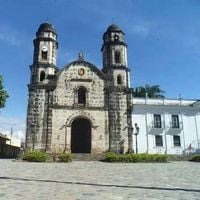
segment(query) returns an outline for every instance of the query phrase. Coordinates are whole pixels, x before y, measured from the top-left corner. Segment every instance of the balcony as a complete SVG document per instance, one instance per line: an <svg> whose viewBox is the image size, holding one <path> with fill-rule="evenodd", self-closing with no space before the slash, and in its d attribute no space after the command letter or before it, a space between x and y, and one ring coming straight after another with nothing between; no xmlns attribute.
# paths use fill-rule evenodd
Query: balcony
<svg viewBox="0 0 200 200"><path fill-rule="evenodd" d="M175 123L171 121L169 124L169 128L168 126L169 129L178 130L183 129L183 123L181 122Z"/></svg>
<svg viewBox="0 0 200 200"><path fill-rule="evenodd" d="M161 133L164 129L165 125L164 127L164 121L159 122L157 121L152 121L148 126L148 132L151 134L157 134Z"/></svg>
<svg viewBox="0 0 200 200"><path fill-rule="evenodd" d="M181 122L177 123L173 123L172 121L166 126L167 130L167 134L173 134L171 135L178 134L182 131L183 127L183 123Z"/></svg>
<svg viewBox="0 0 200 200"><path fill-rule="evenodd" d="M152 121L151 126L151 128L156 129L164 129L164 121Z"/></svg>

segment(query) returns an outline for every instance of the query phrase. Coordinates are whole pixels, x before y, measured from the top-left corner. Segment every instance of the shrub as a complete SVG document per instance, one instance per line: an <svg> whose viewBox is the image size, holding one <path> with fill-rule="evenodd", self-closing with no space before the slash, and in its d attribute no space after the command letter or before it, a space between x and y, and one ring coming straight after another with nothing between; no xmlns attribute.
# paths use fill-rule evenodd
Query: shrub
<svg viewBox="0 0 200 200"><path fill-rule="evenodd" d="M106 154L104 161L107 162L125 162L129 163L142 162L167 162L167 157L166 155L154 154L118 154L111 152L110 152Z"/></svg>
<svg viewBox="0 0 200 200"><path fill-rule="evenodd" d="M200 154L199 154L192 156L193 157L189 160L195 162L200 162Z"/></svg>
<svg viewBox="0 0 200 200"><path fill-rule="evenodd" d="M23 157L22 159L30 162L44 162L48 159L48 155L46 153L38 151L29 151L31 152L26 152Z"/></svg>
<svg viewBox="0 0 200 200"><path fill-rule="evenodd" d="M58 156L59 162L64 162L69 163L67 162L72 162L72 154L68 153L63 153Z"/></svg>
<svg viewBox="0 0 200 200"><path fill-rule="evenodd" d="M119 154L118 156L117 154L113 152L109 152L105 154L105 159L102 161L111 162L117 162L119 158Z"/></svg>

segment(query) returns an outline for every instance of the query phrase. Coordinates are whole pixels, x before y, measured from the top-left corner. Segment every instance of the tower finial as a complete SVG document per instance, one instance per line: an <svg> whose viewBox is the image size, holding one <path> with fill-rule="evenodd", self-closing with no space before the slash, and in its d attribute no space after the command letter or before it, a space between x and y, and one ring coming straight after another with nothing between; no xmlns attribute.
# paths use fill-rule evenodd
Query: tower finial
<svg viewBox="0 0 200 200"><path fill-rule="evenodd" d="M48 23L49 23L49 18L47 16L45 22Z"/></svg>
<svg viewBox="0 0 200 200"><path fill-rule="evenodd" d="M84 61L84 56L82 51L81 50L78 54L78 61Z"/></svg>
<svg viewBox="0 0 200 200"><path fill-rule="evenodd" d="M114 24L114 20L115 21L113 16L112 19L112 24Z"/></svg>

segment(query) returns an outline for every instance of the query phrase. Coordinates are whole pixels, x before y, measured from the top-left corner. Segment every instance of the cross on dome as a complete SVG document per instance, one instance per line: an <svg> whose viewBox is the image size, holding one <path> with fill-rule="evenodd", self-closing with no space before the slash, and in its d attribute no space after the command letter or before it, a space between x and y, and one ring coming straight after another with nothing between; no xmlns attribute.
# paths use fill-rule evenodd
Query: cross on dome
<svg viewBox="0 0 200 200"><path fill-rule="evenodd" d="M84 61L84 55L82 51L81 50L78 54L78 61Z"/></svg>

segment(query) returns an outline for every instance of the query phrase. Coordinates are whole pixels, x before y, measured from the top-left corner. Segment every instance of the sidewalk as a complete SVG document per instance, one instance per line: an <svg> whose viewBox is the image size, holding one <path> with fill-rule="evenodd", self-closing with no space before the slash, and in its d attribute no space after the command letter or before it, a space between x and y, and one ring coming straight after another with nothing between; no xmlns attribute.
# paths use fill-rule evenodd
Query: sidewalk
<svg viewBox="0 0 200 200"><path fill-rule="evenodd" d="M128 163L107 163L92 161L75 161L72 163L40 163L14 162L11 160L0 160L0 199L5 200L20 200L24 199L31 200L101 200L141 200L152 199L169 200L189 200L200 200L200 168L199 163L185 162L155 163L138 163L134 164Z"/></svg>

